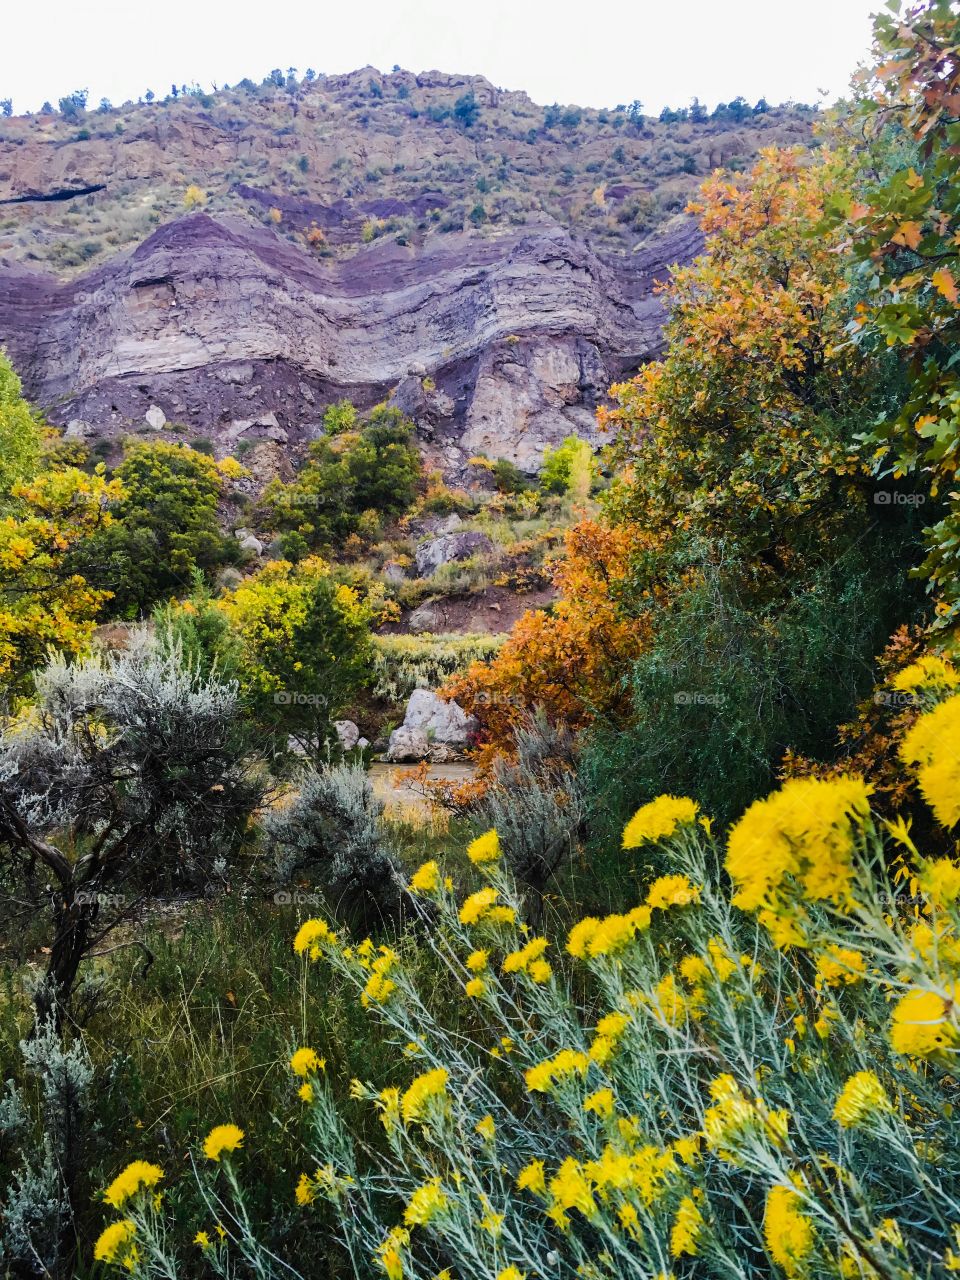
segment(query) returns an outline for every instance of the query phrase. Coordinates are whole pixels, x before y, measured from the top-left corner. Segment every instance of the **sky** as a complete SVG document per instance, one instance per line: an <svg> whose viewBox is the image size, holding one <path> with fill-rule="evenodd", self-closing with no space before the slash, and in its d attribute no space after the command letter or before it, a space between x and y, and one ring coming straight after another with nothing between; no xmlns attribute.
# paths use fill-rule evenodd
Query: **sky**
<svg viewBox="0 0 960 1280"><path fill-rule="evenodd" d="M129 0L36 0L6 6L0 49L0 98L12 97L16 111L33 110L77 88L88 88L92 106L105 96L116 104L150 90L162 97L173 83L232 84L246 76L259 81L273 66L338 74L364 66L483 74L501 88L526 90L536 102L601 107L640 99L648 113L689 102L694 94L710 106L742 94L749 100L831 102L845 93L849 78L869 48L870 15L883 0L472 0L363 0L290 4L282 0L167 0L151 6Z"/></svg>

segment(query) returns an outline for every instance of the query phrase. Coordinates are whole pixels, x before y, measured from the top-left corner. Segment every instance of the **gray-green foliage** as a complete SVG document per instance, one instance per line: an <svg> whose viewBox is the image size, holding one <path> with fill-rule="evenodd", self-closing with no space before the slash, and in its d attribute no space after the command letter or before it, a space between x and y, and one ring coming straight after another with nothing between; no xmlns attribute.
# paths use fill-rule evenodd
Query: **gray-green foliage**
<svg viewBox="0 0 960 1280"><path fill-rule="evenodd" d="M436 688L450 677L475 662L491 659L503 643L503 637L484 634L428 634L415 635L381 635L374 638L373 681L372 691L375 697L393 703L403 702L416 688Z"/></svg>
<svg viewBox="0 0 960 1280"><path fill-rule="evenodd" d="M275 854L279 882L285 886L306 882L324 893L332 910L340 917L372 925L393 914L399 905L401 880L383 819L383 805L374 794L363 765L344 763L306 771L291 802L269 812L264 821L264 833Z"/></svg>
<svg viewBox="0 0 960 1280"><path fill-rule="evenodd" d="M514 757L497 757L489 785L472 813L480 829L497 829L506 862L518 882L531 891L534 913L547 883L574 851L585 814L583 789L578 778L573 737L565 727L552 725L542 712L537 712L516 730Z"/></svg>
<svg viewBox="0 0 960 1280"><path fill-rule="evenodd" d="M13 1270L14 1274L45 1276L56 1274L63 1261L66 1237L72 1222L72 1197L81 1167L84 1141L91 1123L91 1089L95 1072L82 1040L66 1046L52 1019L37 1023L35 1035L19 1044L25 1075L36 1080L37 1112L32 1115L24 1090L8 1080L0 1106L0 1150L8 1175L0 1184L0 1263Z"/></svg>

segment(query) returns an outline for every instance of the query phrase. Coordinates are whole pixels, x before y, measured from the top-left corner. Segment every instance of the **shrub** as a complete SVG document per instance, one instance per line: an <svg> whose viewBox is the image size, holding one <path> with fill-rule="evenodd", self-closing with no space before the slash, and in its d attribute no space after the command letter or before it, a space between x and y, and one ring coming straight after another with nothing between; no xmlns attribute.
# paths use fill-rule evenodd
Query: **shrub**
<svg viewBox="0 0 960 1280"><path fill-rule="evenodd" d="M545 889L563 863L572 857L585 819L585 799L578 775L573 738L568 729L551 725L542 712L527 717L515 730L513 753L496 759L480 798L468 809L478 830L497 829L506 866L522 887L529 891L527 913L535 924L541 922Z"/></svg>
<svg viewBox="0 0 960 1280"><path fill-rule="evenodd" d="M588 497L597 472L592 450L587 442L575 435L570 435L556 448L545 447L540 479L541 488L547 493L568 494L582 501Z"/></svg>
<svg viewBox="0 0 960 1280"><path fill-rule="evenodd" d="M346 981L398 1050L396 1083L352 1081L349 1109L307 1040L290 1058L290 1078L307 1112L306 1150L289 1187L309 1218L328 1200L353 1267L389 1277L428 1276L446 1264L459 1275L514 1280L525 1273L647 1278L665 1271L733 1280L945 1273L953 1267L960 1136L942 1119L952 1097L960 1021L957 1001L960 861L924 859L903 825L875 826L864 779L796 781L746 811L721 849L693 800L664 795L637 812L622 834L627 852L660 845L671 872L643 884L640 904L627 913L578 921L568 933L564 958L520 925L518 895L491 832L469 850L483 887L461 901L434 861L423 864L409 884L431 920L435 971L425 984L396 950L338 936L319 918L305 922L294 937L294 952ZM255 1152L258 1136L232 1125L210 1132L196 1177L238 1248L268 1275L275 1261L268 1220L253 1224L234 1151ZM927 708L902 756L917 761L934 813L949 828L959 821L960 694L939 702L924 690ZM128 1170L120 1175L128 1240L110 1260L121 1266L131 1239L157 1274L170 1274L194 1230ZM462 1011L441 1022L431 1015L426 989L441 975L461 985ZM888 873L890 846L910 863L920 894L904 900ZM387 1139L379 1150L363 1139L355 1103L379 1117Z"/></svg>
<svg viewBox="0 0 960 1280"><path fill-rule="evenodd" d="M36 1082L36 1109L26 1089L17 1087L11 1079L0 1105L0 1145L10 1157L5 1172L9 1181L0 1182L0 1261L24 1276L57 1274L61 1265L67 1264L75 1243L70 1237L75 1204L79 1199L79 1183L85 1171L85 1159L93 1116L92 1096L93 1066L81 1041L66 1046L52 1020L38 1021L34 1035L18 1045L25 1074Z"/></svg>
<svg viewBox="0 0 960 1280"><path fill-rule="evenodd" d="M358 530L365 512L374 512L387 519L400 515L410 506L417 492L422 468L421 457L413 439L414 425L397 410L379 406L355 430L358 420L354 407L344 402L328 409L324 419L328 434L311 445L308 460L292 484L273 481L265 490L262 501L264 516L276 529L297 531L314 550L336 544Z"/></svg>
<svg viewBox="0 0 960 1280"><path fill-rule="evenodd" d="M122 487L122 497L113 505L113 522L80 547L69 563L96 588L112 592L110 611L114 617L135 618L161 600L189 588L195 568L207 573L240 557L236 541L221 534L217 508L227 488L230 467L186 446L157 442L131 445L113 475Z"/></svg>
<svg viewBox="0 0 960 1280"><path fill-rule="evenodd" d="M498 458L493 466L493 474L495 483L498 490L503 493L519 493L528 487L528 482L522 471L510 460L506 458Z"/></svg>
<svg viewBox="0 0 960 1280"><path fill-rule="evenodd" d="M372 694L376 697L392 704L402 704L416 688L436 688L452 675L465 669L471 662L491 659L502 643L502 636L482 634L428 634L415 635L379 635L374 637Z"/></svg>
<svg viewBox="0 0 960 1280"><path fill-rule="evenodd" d="M270 750L282 758L292 740L297 750L322 760L337 741L331 723L338 712L370 678L370 609L351 587L336 582L325 562L312 556L295 567L286 561L272 561L217 602L230 623L237 640L237 669L241 693Z"/></svg>
<svg viewBox="0 0 960 1280"><path fill-rule="evenodd" d="M264 823L264 832L275 854L281 884L321 888L334 914L368 931L397 912L402 884L383 820L383 806L373 793L364 765L358 763L337 765L309 771L298 781L298 790L289 802L269 812Z"/></svg>
<svg viewBox="0 0 960 1280"><path fill-rule="evenodd" d="M36 677L36 702L0 735L0 847L5 853L0 882L4 916L39 916L48 938L46 978L37 1007L63 1014L81 965L91 947L121 921L135 914L142 899L176 888L197 890L224 873L242 843L248 819L261 794L249 775L250 752L242 727L237 685L202 676L184 664L179 653L158 648L144 635L134 635L127 650L71 664L56 655Z"/></svg>

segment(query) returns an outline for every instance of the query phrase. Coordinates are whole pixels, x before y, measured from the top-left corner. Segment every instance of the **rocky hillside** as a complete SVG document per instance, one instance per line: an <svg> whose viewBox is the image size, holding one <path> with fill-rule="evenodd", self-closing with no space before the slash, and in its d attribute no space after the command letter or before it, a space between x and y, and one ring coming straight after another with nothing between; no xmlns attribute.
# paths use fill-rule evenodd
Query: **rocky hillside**
<svg viewBox="0 0 960 1280"><path fill-rule="evenodd" d="M177 96L164 102L4 120L0 126L0 336L35 399L74 436L104 437L166 428L186 438L208 437L218 452L269 440L279 466L316 432L324 404L346 395L363 407L390 396L417 420L429 459L453 475L478 451L536 470L545 444L593 431L593 410L611 382L657 352L662 316L654 285L699 249L698 231L680 211L699 180L715 165L745 166L761 145L809 141L810 115L794 108L700 122L654 122L624 112L542 107L476 77L367 70L350 75Z"/></svg>

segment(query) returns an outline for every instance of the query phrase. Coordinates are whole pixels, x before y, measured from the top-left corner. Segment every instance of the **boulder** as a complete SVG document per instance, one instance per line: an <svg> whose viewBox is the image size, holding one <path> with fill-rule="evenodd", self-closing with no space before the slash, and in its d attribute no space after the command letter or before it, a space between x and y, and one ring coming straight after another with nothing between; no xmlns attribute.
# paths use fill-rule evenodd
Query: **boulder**
<svg viewBox="0 0 960 1280"><path fill-rule="evenodd" d="M386 762L399 763L413 761L422 761L430 756L430 743L425 731L402 726L391 733L388 747L385 756Z"/></svg>
<svg viewBox="0 0 960 1280"><path fill-rule="evenodd" d="M407 579L407 575L403 565L395 561L389 561L384 564L382 571L382 575L385 581L392 584L399 584L403 582Z"/></svg>
<svg viewBox="0 0 960 1280"><path fill-rule="evenodd" d="M163 429L167 421L165 413L156 404L151 404L144 415L144 419L148 427L155 431L159 431Z"/></svg>
<svg viewBox="0 0 960 1280"><path fill-rule="evenodd" d="M429 577L443 564L465 560L477 554L486 554L493 551L493 544L489 536L481 532L469 531L449 533L421 542L416 549L416 561L418 576Z"/></svg>
<svg viewBox="0 0 960 1280"><path fill-rule="evenodd" d="M436 606L428 602L420 605L409 614L407 621L407 625L411 633L417 634L437 631L442 621L440 612Z"/></svg>
<svg viewBox="0 0 960 1280"><path fill-rule="evenodd" d="M467 746L470 738L477 731L478 723L474 717L468 716L456 702L443 700L433 690L417 689L411 695L407 705L403 725L391 734L385 758L389 762L397 762L428 759L439 763L457 759Z"/></svg>
<svg viewBox="0 0 960 1280"><path fill-rule="evenodd" d="M82 419L74 418L68 422L65 430L64 437L72 439L81 439L85 437L87 430L87 425Z"/></svg>
<svg viewBox="0 0 960 1280"><path fill-rule="evenodd" d="M334 726L341 748L345 751L353 750L358 744L360 740L360 734L358 726L351 720L339 720L334 722Z"/></svg>

